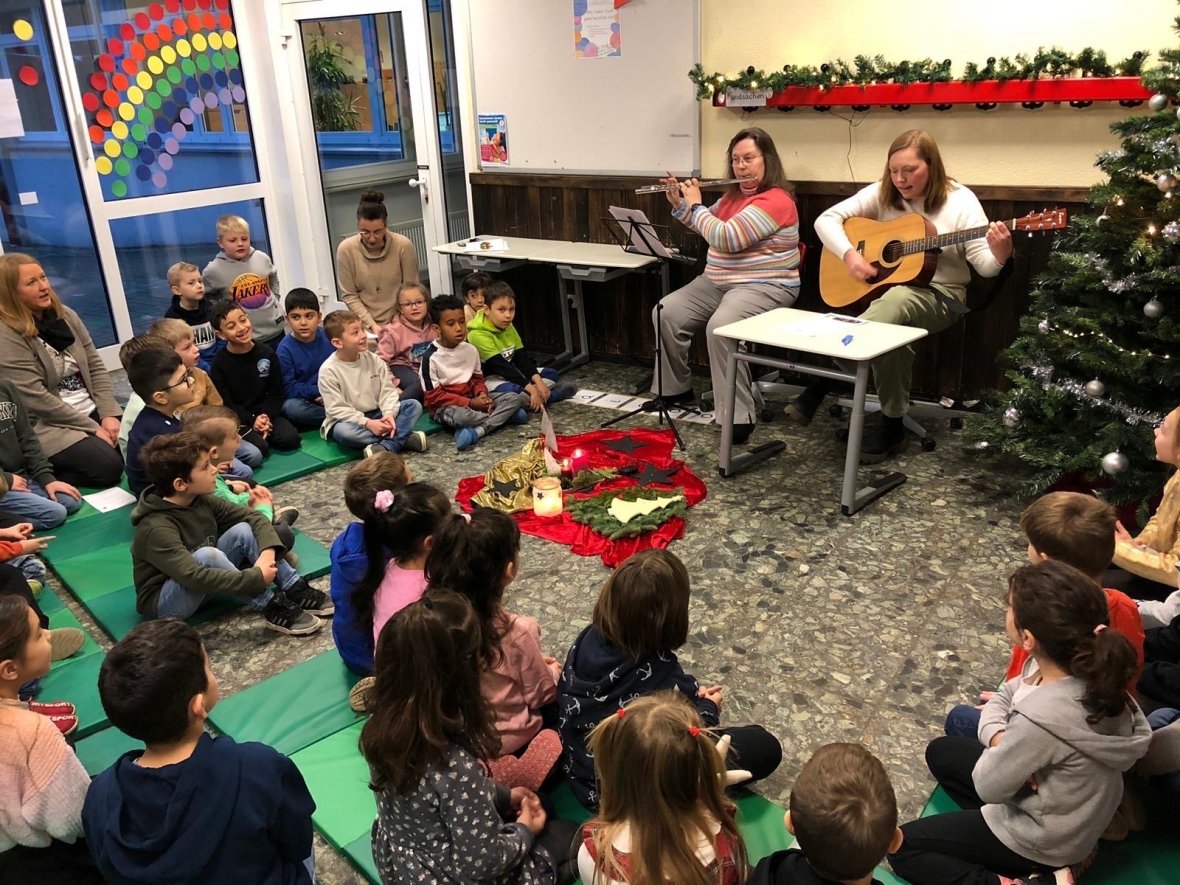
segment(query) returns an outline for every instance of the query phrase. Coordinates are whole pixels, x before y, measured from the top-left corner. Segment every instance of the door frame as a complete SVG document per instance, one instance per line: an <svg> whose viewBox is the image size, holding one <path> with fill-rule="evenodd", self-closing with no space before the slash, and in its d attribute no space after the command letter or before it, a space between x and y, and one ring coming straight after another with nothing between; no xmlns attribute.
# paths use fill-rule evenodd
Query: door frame
<svg viewBox="0 0 1180 885"><path fill-rule="evenodd" d="M417 178L426 184L418 189L427 254L422 257L427 268L432 291L447 291L450 287L450 268L446 258L429 247L447 242L448 236L441 147L439 143L433 74L425 6L423 0L280 0L281 14L278 36L285 60L274 65L281 105L291 111L282 114L284 139L290 152L293 171L301 174L301 181L293 180L292 187L304 186L306 212L296 216L300 242L306 245L304 264L308 279L317 281L316 290L329 301L338 300L334 262L336 244L331 243L305 67L302 52L301 21L395 13L402 15L411 115L415 137Z"/></svg>

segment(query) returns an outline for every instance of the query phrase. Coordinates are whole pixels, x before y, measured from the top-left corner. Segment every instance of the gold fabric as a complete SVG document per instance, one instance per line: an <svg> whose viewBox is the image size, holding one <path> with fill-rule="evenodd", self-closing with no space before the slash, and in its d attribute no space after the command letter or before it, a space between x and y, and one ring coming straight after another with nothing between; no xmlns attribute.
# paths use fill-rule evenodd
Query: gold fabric
<svg viewBox="0 0 1180 885"><path fill-rule="evenodd" d="M539 437L528 441L521 451L508 456L493 466L484 476L485 488L472 498L472 504L479 507L490 508L510 513L532 509L532 480L548 475L544 461L544 443ZM496 490L497 483L502 486L507 483L514 483L517 489L509 495Z"/></svg>

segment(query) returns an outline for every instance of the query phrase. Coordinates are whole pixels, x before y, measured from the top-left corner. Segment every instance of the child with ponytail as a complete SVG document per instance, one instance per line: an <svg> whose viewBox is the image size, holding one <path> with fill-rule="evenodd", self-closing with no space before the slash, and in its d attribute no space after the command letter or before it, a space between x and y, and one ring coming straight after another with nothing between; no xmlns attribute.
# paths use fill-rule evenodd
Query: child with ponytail
<svg viewBox="0 0 1180 885"><path fill-rule="evenodd" d="M359 522L350 523L333 542L330 552L331 565L330 594L336 609L332 624L333 639L338 652L348 668L361 676L368 676L372 670L374 651L374 632L369 624L358 619L352 605L352 595L358 584L363 580L371 562L378 561L383 568L390 554L378 541L376 534L366 531L378 493L386 491L396 494L414 480L411 471L400 454L377 451L373 456L353 465L346 475L343 491L345 503L349 511Z"/></svg>
<svg viewBox="0 0 1180 885"><path fill-rule="evenodd" d="M1123 797L1123 773L1148 751L1151 731L1141 710L1125 689L1136 664L1135 652L1127 638L1109 629L1106 598L1094 580L1060 561L1051 560L1021 567L1009 580L1008 637L1031 656L1021 674L1005 683L983 709L978 740L962 737L939 737L926 748L927 764L939 783L964 810L913 821L903 827L903 845L890 859L894 872L914 884L1015 885L1035 876L1054 876L1058 885L1072 884L1091 859L1099 839Z"/></svg>
<svg viewBox="0 0 1180 885"><path fill-rule="evenodd" d="M537 620L511 612L504 605L504 591L519 572L520 530L509 515L491 509L478 509L470 514L453 514L440 524L426 559L425 572L429 586L447 588L467 596L479 618L482 636L479 657L483 695L492 709L504 756L490 761L492 774L498 784L539 789L561 755L561 741L555 729L543 728L542 709L554 703L560 663L542 652Z"/></svg>
<svg viewBox="0 0 1180 885"><path fill-rule="evenodd" d="M48 673L52 654L49 631L44 629L37 613L20 594L0 594L0 736L0 830L0 880L7 882L36 882L48 885L84 885L103 881L90 857L84 840L81 814L90 778L56 725L49 718L29 710L18 697L19 687Z"/></svg>
<svg viewBox="0 0 1180 885"><path fill-rule="evenodd" d="M666 691L636 699L602 721L589 738L601 791L600 815L585 826L577 863L583 884L590 885L737 885L746 879L746 852L734 819L735 807L724 795L725 773L722 758L696 709L681 693Z"/></svg>
<svg viewBox="0 0 1180 885"><path fill-rule="evenodd" d="M479 618L463 595L431 587L421 599L406 606L386 624L378 641L371 716L361 732L360 748L370 768L372 788L377 792L377 817L372 832L373 855L382 882L421 882L446 883L493 882L503 885L551 885L573 881L571 842L577 828L568 822L549 820L535 792L518 787L510 790L492 783L481 764L500 750L492 713L481 692L478 662L481 652Z"/></svg>

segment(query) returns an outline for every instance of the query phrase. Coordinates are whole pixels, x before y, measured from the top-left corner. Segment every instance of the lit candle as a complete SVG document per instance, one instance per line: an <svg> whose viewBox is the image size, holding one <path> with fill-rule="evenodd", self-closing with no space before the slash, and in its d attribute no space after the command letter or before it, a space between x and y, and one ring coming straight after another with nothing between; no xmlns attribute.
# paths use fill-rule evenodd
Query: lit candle
<svg viewBox="0 0 1180 885"><path fill-rule="evenodd" d="M543 477L533 481L532 485L533 493L533 508L536 516L551 517L560 515L563 511L563 496L560 480L553 477Z"/></svg>
<svg viewBox="0 0 1180 885"><path fill-rule="evenodd" d="M570 470L571 476L576 477L578 473L585 469L589 459L585 452L581 448L576 448L572 453L570 459Z"/></svg>

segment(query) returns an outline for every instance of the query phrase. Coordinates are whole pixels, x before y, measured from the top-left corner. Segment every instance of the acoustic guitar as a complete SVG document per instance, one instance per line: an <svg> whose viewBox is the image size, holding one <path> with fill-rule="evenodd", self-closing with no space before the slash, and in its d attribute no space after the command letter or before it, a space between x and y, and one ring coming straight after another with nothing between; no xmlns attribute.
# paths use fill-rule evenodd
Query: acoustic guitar
<svg viewBox="0 0 1180 885"><path fill-rule="evenodd" d="M939 253L942 247L961 243L986 235L989 225L938 235L930 221L918 213L912 213L884 222L858 217L848 218L844 224L844 231L856 250L877 269L873 280L861 282L850 275L842 257L825 248L821 256L819 282L822 301L833 307L844 307L863 301L865 306L892 286L905 284L926 285L936 272ZM1000 222L1012 230L1030 233L1063 229L1067 223L1067 211L1059 208Z"/></svg>

